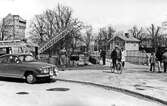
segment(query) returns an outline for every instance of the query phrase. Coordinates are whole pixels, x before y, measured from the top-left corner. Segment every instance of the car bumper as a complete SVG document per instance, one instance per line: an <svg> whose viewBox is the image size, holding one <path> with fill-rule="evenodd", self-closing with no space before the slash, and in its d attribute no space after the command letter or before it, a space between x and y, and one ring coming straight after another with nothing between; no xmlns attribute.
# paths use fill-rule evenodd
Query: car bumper
<svg viewBox="0 0 167 106"><path fill-rule="evenodd" d="M39 78L46 77L50 77L51 79L55 79L57 75L58 74L49 75L51 74L39 74L41 75L37 75L35 76Z"/></svg>

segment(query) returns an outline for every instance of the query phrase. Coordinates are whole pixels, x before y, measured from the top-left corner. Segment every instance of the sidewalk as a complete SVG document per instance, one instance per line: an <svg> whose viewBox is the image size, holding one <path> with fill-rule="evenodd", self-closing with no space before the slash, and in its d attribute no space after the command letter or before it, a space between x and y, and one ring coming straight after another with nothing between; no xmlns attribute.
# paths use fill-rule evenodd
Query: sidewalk
<svg viewBox="0 0 167 106"><path fill-rule="evenodd" d="M115 74L110 72L110 70L87 70L89 69L83 70L73 70L60 72L59 78L62 79L80 81L85 81L100 84L121 88L133 91L141 94L151 96L160 99L164 101L167 101L167 73L153 73L148 71L149 67L148 66L131 64L126 62L125 69L122 74ZM108 62L107 61L106 66L109 66L110 63Z"/></svg>

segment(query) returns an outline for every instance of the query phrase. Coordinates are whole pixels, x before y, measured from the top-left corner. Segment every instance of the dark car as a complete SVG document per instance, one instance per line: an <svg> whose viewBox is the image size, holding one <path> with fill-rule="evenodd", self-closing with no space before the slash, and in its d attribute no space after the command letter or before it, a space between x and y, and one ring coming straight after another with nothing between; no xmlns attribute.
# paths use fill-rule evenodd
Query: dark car
<svg viewBox="0 0 167 106"><path fill-rule="evenodd" d="M35 81L39 78L54 79L55 79L58 73L58 68L54 65L42 62L38 62L32 55L28 54L8 54L0 56L0 76L4 77L21 78L26 79L26 82L31 84L32 83L37 82Z"/></svg>

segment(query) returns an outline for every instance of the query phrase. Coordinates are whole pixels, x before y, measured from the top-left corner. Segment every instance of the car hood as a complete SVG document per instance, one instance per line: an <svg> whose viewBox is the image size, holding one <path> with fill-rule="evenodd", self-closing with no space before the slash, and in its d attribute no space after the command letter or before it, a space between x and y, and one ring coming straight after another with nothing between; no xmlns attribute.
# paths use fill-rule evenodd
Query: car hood
<svg viewBox="0 0 167 106"><path fill-rule="evenodd" d="M31 67L38 68L51 67L57 67L55 65L42 62L23 62L25 63L21 63L23 64L28 67L28 66Z"/></svg>

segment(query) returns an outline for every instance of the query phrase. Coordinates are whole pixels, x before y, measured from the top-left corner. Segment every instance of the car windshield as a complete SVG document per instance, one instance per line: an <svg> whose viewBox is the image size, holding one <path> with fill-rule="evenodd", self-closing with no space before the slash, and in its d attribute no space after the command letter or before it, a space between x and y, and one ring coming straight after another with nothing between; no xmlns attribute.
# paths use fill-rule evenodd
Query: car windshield
<svg viewBox="0 0 167 106"><path fill-rule="evenodd" d="M19 59L23 62L33 62L37 60L32 56L30 55L22 55L18 57L20 58Z"/></svg>

